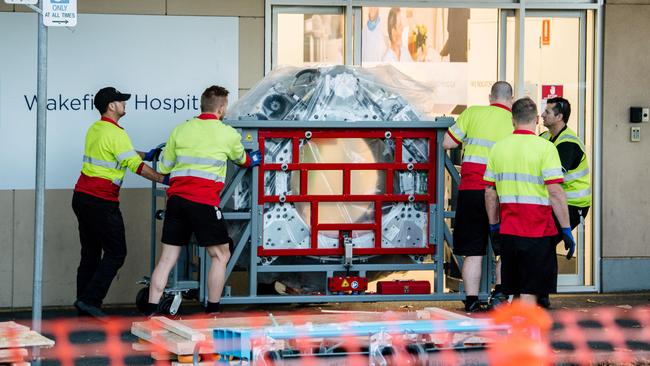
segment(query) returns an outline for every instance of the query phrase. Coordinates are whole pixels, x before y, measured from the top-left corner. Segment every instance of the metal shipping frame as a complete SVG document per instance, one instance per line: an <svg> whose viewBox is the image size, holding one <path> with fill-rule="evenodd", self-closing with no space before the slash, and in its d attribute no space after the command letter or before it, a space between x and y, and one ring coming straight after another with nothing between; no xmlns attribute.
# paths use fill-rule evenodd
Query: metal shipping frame
<svg viewBox="0 0 650 366"><path fill-rule="evenodd" d="M353 302L367 301L462 300L462 292L445 292L445 258L452 258L458 267L462 266L461 257L449 256L449 251L453 246L452 233L448 223L455 213L445 208L446 173L457 184L460 179L458 171L442 146L443 135L454 122L452 117L439 117L434 120L403 123L391 121L369 122L257 121L226 121L241 133L244 146L248 149L263 149L265 138L292 138L293 160L289 164L265 163L249 172L245 169L236 169L227 181L221 196L223 204L230 200L241 182L249 178L251 211L233 211L224 206L222 212L226 220L243 222L239 239L235 244L226 272L228 280L240 258L248 250L248 295L233 296L227 284L221 300L223 304ZM325 283L325 293L316 295L258 295L258 277L268 273L287 273L320 272L327 278L339 273L354 273L364 278L368 272L392 272L397 271L433 271L433 288L431 294L409 294L391 295L369 294L340 295L329 292ZM352 164L326 163L299 163L299 140L307 138L330 138L335 137L395 139L395 158L394 162ZM305 249L268 249L263 247L263 222L264 204L282 202L307 202L312 206L310 247ZM417 248L381 248L381 202L415 202L428 203L428 245ZM176 309L182 299L181 294L196 289L198 301L207 302L207 271L211 261L204 249L191 245L186 250L171 274L166 293L174 295ZM371 223L325 224L318 222L318 202L335 202L371 201L375 203L375 221ZM348 250L342 245L337 248L318 248L318 230L350 231L355 230L372 230L375 235L375 247ZM321 170L338 170L343 172L343 195L307 195L307 174L310 169ZM300 194L283 196L264 194L264 171L296 170L300 172ZM386 170L386 193L379 195L351 195L351 172L355 170ZM393 194L393 172L404 170L428 171L428 194ZM402 163L402 142L403 138L429 138L429 163ZM341 256L340 263L330 261L316 261L312 264L273 264L274 257L279 256ZM407 254L412 256L413 263L398 263L376 264L353 260L354 256ZM154 185L152 200L152 271L155 258L157 224L161 214L156 210L157 197L165 196L165 190ZM482 276L480 298L487 298L491 276ZM493 271L492 261L485 261L483 271L488 274ZM431 261L422 260L430 254ZM199 258L198 264L191 258Z"/></svg>

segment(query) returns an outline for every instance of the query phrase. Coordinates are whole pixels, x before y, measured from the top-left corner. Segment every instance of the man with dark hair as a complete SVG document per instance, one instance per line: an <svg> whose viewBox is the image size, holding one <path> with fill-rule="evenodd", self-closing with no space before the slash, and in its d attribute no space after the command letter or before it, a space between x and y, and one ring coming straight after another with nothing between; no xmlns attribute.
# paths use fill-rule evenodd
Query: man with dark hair
<svg viewBox="0 0 650 366"><path fill-rule="evenodd" d="M570 227L565 193L562 188L563 174L559 156L553 144L537 137L535 131L538 117L536 104L530 98L523 98L516 101L512 108L513 122L515 129L513 134L497 142L490 152L484 178L488 183L485 193L485 203L490 225L500 225L502 272L502 289L505 294L511 295L520 294L522 300L534 304L538 295L556 292L557 259L553 239L558 233L553 217L553 212L560 223L562 236L569 256L573 254L575 244Z"/></svg>
<svg viewBox="0 0 650 366"><path fill-rule="evenodd" d="M473 106L465 110L446 134L443 141L443 149L454 149L462 144L464 148L461 170L461 174L453 235L453 253L465 257L462 267L463 284L466 295L465 308L466 312L475 312L485 310L480 304L478 297L483 259L487 252L488 239L491 230L485 208L484 193L486 183L483 178L489 152L495 142L511 134L513 130L510 107L512 103L512 88L508 82L500 81L493 84L489 97L490 106ZM506 297L501 292L500 264L497 264L496 285L490 302L506 301ZM499 249L493 245L494 255L499 255Z"/></svg>
<svg viewBox="0 0 650 366"><path fill-rule="evenodd" d="M144 153L135 151L128 135L117 122L126 114L126 101L130 98L130 94L122 94L113 87L106 87L95 93L94 105L102 117L89 128L86 135L82 169L74 189L72 208L77 218L81 245L81 258L77 273L77 299L74 304L80 315L105 316L101 308L102 303L117 272L124 263L127 251L123 219L119 207L119 190L127 169L151 181L162 182L164 177L145 164L142 160L152 160L155 150Z"/></svg>
<svg viewBox="0 0 650 366"><path fill-rule="evenodd" d="M568 123L571 112L571 106L567 99L559 97L548 99L542 116L544 126L549 130L539 135L544 139L548 140L554 144L558 152L565 176L562 185L567 198L570 222L570 226L572 230L584 221L591 204L591 196L589 166L584 145L581 140L573 130L568 127ZM540 296L538 300L539 305L547 308L551 307L549 298L547 294ZM552 239L555 244L559 243L562 239L561 234ZM556 219L556 226L560 227Z"/></svg>
<svg viewBox="0 0 650 366"><path fill-rule="evenodd" d="M403 25L400 13L400 8L391 8L388 15L387 24L387 30L389 38L389 45L382 60L386 62L413 62L407 47L403 43L402 39L403 29Z"/></svg>
<svg viewBox="0 0 650 366"><path fill-rule="evenodd" d="M228 159L243 167L253 167L260 164L262 158L258 150L247 154L241 142L241 135L234 129L221 121L226 112L228 101L228 90L219 86L211 86L204 91L201 97L201 114L197 117L178 125L172 132L166 144L159 166L159 171L164 174L170 174L167 205L164 220L162 238L162 253L151 279L147 316L159 312L158 303L166 286L169 274L176 263L183 246L188 244L193 233L200 247L204 247L211 258L211 264L208 275L208 301L206 309L207 314L219 312L220 300L225 281L225 271L230 255L229 245L231 241L220 207L220 194L226 180Z"/></svg>

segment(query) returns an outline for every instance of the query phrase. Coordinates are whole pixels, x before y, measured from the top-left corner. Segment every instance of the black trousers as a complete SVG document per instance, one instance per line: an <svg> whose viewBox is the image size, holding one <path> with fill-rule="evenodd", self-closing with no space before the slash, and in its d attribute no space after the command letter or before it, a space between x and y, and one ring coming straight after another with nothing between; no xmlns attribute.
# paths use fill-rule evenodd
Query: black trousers
<svg viewBox="0 0 650 366"><path fill-rule="evenodd" d="M124 223L118 202L109 201L80 192L74 192L72 203L73 210L78 220L78 225L81 247L81 258L77 273L77 299L98 307L101 305L117 272L123 265L127 254Z"/></svg>

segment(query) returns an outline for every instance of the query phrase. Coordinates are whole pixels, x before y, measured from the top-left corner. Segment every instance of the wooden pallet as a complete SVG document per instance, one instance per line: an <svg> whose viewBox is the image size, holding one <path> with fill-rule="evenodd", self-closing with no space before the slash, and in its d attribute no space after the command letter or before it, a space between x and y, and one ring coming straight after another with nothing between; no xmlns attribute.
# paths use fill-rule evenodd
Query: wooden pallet
<svg viewBox="0 0 650 366"><path fill-rule="evenodd" d="M154 359L177 361L171 364L185 365L191 357L198 342L207 343L199 349L199 354L210 355L214 352L213 345L208 341L212 339L212 331L216 328L234 328L245 329L269 327L275 324L288 324L300 325L308 323L317 324L337 323L349 321L370 322L393 320L461 320L470 318L464 315L436 308L427 308L414 312L382 312L326 310L318 313L295 316L289 313L273 316L257 314L246 316L239 316L227 317L227 313L218 318L173 320L167 318L155 317L147 321L137 322L132 323L131 332L139 338L139 342L132 345L135 351L149 352ZM478 337L467 337L467 335L453 335L451 339L447 337L440 337L440 343L451 342L471 345L488 343L486 339ZM359 340L363 343L368 340Z"/></svg>
<svg viewBox="0 0 650 366"><path fill-rule="evenodd" d="M10 321L8 322L0 322L0 364L6 364L14 366L29 366L30 362L25 362L29 354L27 347L50 347L54 346L55 342L30 329L26 326Z"/></svg>

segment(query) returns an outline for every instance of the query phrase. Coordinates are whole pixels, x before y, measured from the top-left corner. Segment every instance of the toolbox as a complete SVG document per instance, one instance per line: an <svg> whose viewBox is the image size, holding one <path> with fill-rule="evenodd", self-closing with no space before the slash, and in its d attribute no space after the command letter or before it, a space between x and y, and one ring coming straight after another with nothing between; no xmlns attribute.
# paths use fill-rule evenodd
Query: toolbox
<svg viewBox="0 0 650 366"><path fill-rule="evenodd" d="M394 281L377 281L377 293L385 295L412 294L431 294L431 287L430 282L421 280L396 280Z"/></svg>

